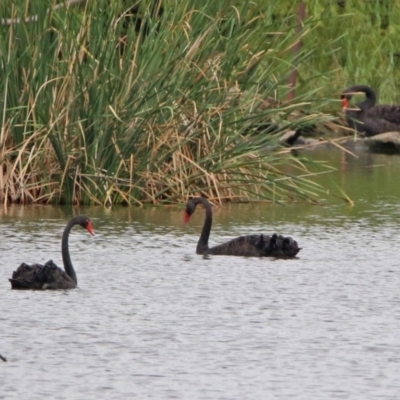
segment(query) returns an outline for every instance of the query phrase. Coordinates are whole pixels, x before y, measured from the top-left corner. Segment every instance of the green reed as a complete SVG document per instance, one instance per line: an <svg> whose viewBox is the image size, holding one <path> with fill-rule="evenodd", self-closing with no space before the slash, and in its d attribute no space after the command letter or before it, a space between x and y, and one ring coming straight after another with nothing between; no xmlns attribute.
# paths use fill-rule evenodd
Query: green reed
<svg viewBox="0 0 400 400"><path fill-rule="evenodd" d="M288 149L280 147L279 136L288 130L311 125L332 118L319 112L319 106L310 108L310 102L323 87L316 85L298 93L293 100L287 100L288 78L293 68L293 47L297 40L296 25L290 13L279 22L272 17L282 2L276 0L260 6L253 2L176 0L164 1L162 18L155 15L154 2L141 2L141 27L128 14L123 1L100 1L54 9L55 1L34 2L3 0L0 4L0 17L19 18L19 23L1 24L0 47L2 78L0 82L0 104L2 128L0 139L0 199L4 202L56 202L94 204L120 204L165 203L181 201L189 196L201 194L222 200L316 201L323 188L314 182L306 163L292 155ZM313 59L317 46L306 45L296 57L296 65L305 65ZM272 134L256 131L262 124L276 124ZM315 26L310 21L301 32L305 38ZM314 163L319 174L330 170L328 166ZM35 21L24 21L25 16L36 15Z"/></svg>
<svg viewBox="0 0 400 400"><path fill-rule="evenodd" d="M306 92L316 85L322 89L315 100L319 102L324 98L337 99L336 103L332 101L323 109L329 111L339 113L340 109L339 97L342 90L355 84L366 84L374 88L378 92L380 103L400 103L400 53L398 49L398 40L400 32L400 3L392 0L369 1L359 0L312 0L307 2L308 21L312 27L310 34L305 37L303 41L305 48L312 47L318 48L305 65L301 66L299 82L301 90ZM290 6L283 1L280 10L284 10Z"/></svg>

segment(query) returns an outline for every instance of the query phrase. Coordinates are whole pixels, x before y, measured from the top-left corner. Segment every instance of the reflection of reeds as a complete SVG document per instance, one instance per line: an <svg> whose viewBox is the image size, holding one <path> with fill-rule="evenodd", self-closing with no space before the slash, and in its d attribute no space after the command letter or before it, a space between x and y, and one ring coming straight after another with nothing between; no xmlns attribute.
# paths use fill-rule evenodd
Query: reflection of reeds
<svg viewBox="0 0 400 400"><path fill-rule="evenodd" d="M0 2L0 13L7 18L20 18L21 23L1 26L0 53L3 57L0 68L5 78L0 80L2 127L0 142L0 199L4 202L55 202L105 204L159 203L180 201L190 195L203 194L212 198L248 200L258 198L273 200L315 199L322 188L312 182L312 175L300 160L292 158L288 149L272 152L265 149L279 144L279 136L288 130L312 124L326 117L316 114L293 117L295 109L307 107L307 95L286 103L266 99L285 98L292 48L297 39L292 28L278 32L263 12L274 9L270 1L264 10L245 0L239 8L227 7L223 0L202 3L195 1L165 2L163 18L150 18L150 13L143 7L141 18L147 21L146 32L127 27L119 17L125 10L116 2L89 2L85 5L50 11L52 2L31 2L29 11L37 16L37 20L25 22L26 10L10 0ZM297 62L303 62L310 54L306 51L297 55ZM271 133L258 132L260 126L272 126Z"/></svg>

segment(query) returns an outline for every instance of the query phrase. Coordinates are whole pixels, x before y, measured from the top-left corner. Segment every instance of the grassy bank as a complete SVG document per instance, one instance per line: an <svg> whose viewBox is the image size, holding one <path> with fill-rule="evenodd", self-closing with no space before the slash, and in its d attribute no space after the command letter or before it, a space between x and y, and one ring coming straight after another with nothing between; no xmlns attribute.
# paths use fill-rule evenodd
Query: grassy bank
<svg viewBox="0 0 400 400"><path fill-rule="evenodd" d="M324 16L312 16L301 31L305 45L294 59L293 48L297 40L295 10L280 0L271 1L266 4L242 1L234 7L226 1L164 0L161 15L151 2L143 2L139 15L132 15L122 1L102 1L53 9L54 1L33 2L4 0L0 4L0 17L21 20L1 25L0 46L2 78L0 82L1 129L0 144L0 201L5 202L55 202L97 204L133 204L178 202L198 193L222 200L316 201L323 188L314 183L306 162L292 156L287 149L272 152L265 150L278 144L278 137L287 130L305 127L331 117L320 114L319 110L327 107L327 80L332 74L314 69L316 57L324 52L333 53L337 42L336 36L324 41L324 48L315 38ZM300 87L294 99L287 100L289 76L294 63L300 66ZM329 167L320 164L318 171L325 172ZM32 14L37 16L34 21L23 20ZM264 133L268 126L273 133Z"/></svg>
<svg viewBox="0 0 400 400"><path fill-rule="evenodd" d="M338 99L342 90L355 84L366 84L374 88L378 94L380 103L400 104L400 52L398 48L398 40L400 33L400 3L392 0L369 1L359 0L307 0L308 21L312 27L312 32L304 38L304 46L318 48L304 66L300 66L299 83L301 92L307 92L316 86L321 88L316 100L333 98ZM331 102L323 110L339 114L340 110L337 104ZM281 3L280 10L288 9L291 3L285 0Z"/></svg>

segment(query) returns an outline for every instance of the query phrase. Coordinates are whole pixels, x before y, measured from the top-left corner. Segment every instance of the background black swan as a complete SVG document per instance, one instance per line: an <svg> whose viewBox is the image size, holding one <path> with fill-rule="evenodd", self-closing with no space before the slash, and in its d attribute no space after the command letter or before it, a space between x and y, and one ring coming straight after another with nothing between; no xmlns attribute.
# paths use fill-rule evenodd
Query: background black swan
<svg viewBox="0 0 400 400"><path fill-rule="evenodd" d="M376 101L376 95L373 89L365 85L355 85L345 90L341 96L343 109L345 113L348 126L367 136L372 136L381 133L393 131L400 131L400 106L396 105L375 105ZM358 104L353 108L349 107L349 103L353 95L360 93L365 93L366 99Z"/></svg>
<svg viewBox="0 0 400 400"><path fill-rule="evenodd" d="M68 243L69 234L74 225L79 225L88 230L88 232L94 235L92 224L88 217L83 215L79 215L72 218L68 223L64 230L62 238L62 257L65 271L55 265L52 260L48 261L44 265L36 264L29 265L22 263L17 270L13 272L12 278L10 280L12 289L30 289L34 290L55 289L72 289L77 287L77 277L70 258Z"/></svg>
<svg viewBox="0 0 400 400"><path fill-rule="evenodd" d="M269 236L261 234L257 234L238 237L220 245L210 248L208 244L212 223L212 210L211 205L207 199L202 197L197 197L188 201L185 208L184 220L186 224L194 212L198 204L203 204L205 211L205 220L196 250L196 254L229 255L235 256L258 257L262 257L269 256L279 258L288 258L295 257L300 250L296 241L289 237L285 237L275 234Z"/></svg>

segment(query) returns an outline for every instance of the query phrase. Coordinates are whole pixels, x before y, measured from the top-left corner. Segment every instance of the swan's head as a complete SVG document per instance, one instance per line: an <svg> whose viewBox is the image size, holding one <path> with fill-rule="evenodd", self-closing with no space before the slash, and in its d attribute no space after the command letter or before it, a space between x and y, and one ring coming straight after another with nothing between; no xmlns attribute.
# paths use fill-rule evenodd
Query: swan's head
<svg viewBox="0 0 400 400"><path fill-rule="evenodd" d="M185 223L189 222L191 216L194 212L198 204L202 204L205 207L206 211L206 215L211 213L211 206L209 202L206 198L202 197L196 197L191 199L186 203L184 215L184 221ZM207 217L210 218L210 215Z"/></svg>
<svg viewBox="0 0 400 400"><path fill-rule="evenodd" d="M87 221L86 228L89 233L94 236L95 234L92 224L92 223L88 218Z"/></svg>
<svg viewBox="0 0 400 400"><path fill-rule="evenodd" d="M341 94L342 108L344 111L349 108L350 104L350 100L351 100L354 94L357 94L357 92L355 92L351 89L348 90L350 91L346 91Z"/></svg>
<svg viewBox="0 0 400 400"><path fill-rule="evenodd" d="M341 95L342 107L344 111L349 108L352 97L356 95L365 94L365 91L362 86L355 86L345 90Z"/></svg>
<svg viewBox="0 0 400 400"><path fill-rule="evenodd" d="M342 106L343 110L346 110L349 106L349 98L343 95L342 96Z"/></svg>
<svg viewBox="0 0 400 400"><path fill-rule="evenodd" d="M81 227L86 229L90 234L94 236L95 234L92 224L91 220L87 217L84 215L80 215L76 217L77 221L77 222Z"/></svg>
<svg viewBox="0 0 400 400"><path fill-rule="evenodd" d="M184 223L188 223L192 214L194 213L196 206L196 205L192 200L188 201L185 207L184 216Z"/></svg>

